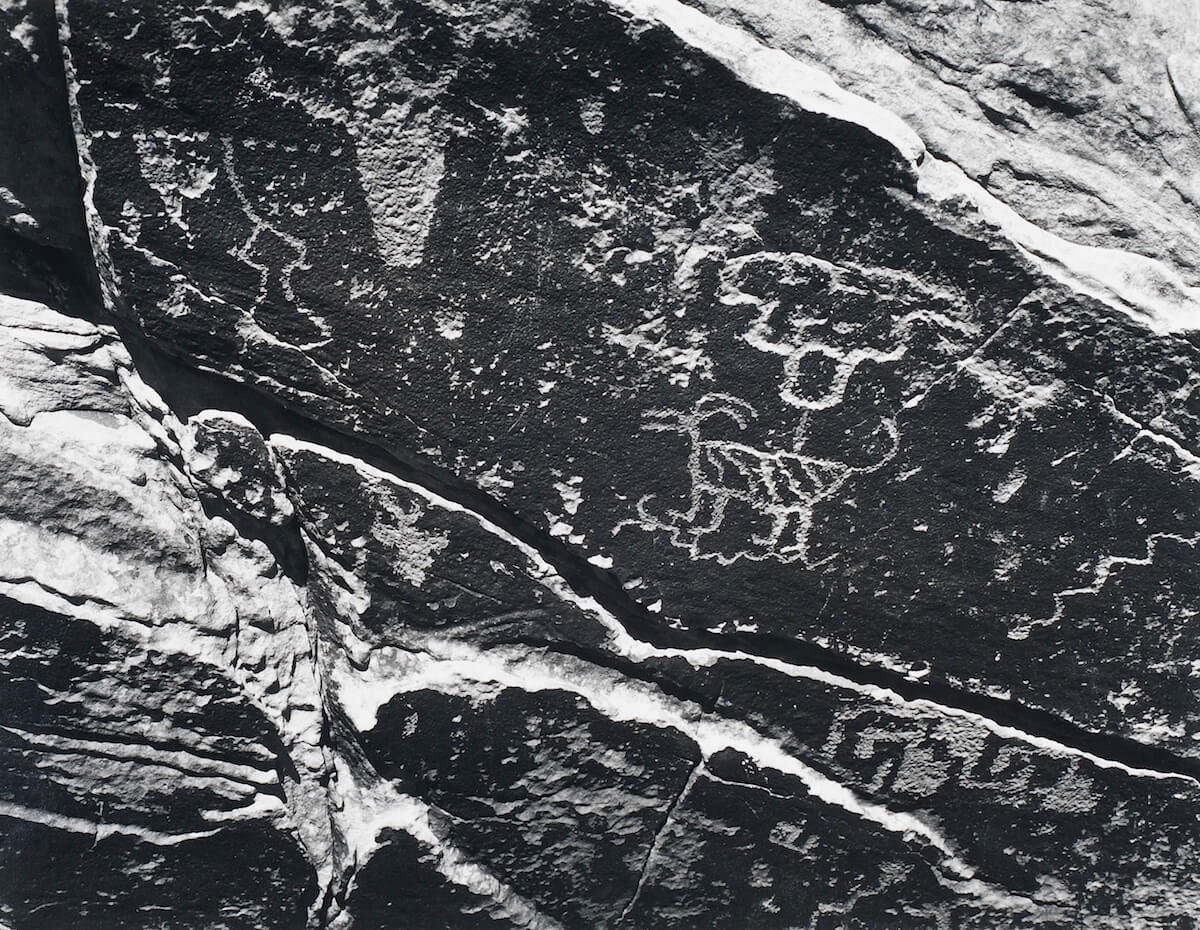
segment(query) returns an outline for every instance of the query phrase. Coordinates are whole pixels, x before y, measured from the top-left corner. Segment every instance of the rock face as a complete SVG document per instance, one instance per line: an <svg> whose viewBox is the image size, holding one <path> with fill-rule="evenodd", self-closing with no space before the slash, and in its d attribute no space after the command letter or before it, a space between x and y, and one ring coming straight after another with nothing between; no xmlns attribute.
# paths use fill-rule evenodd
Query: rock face
<svg viewBox="0 0 1200 930"><path fill-rule="evenodd" d="M679 928L1189 928L1200 913L1200 137L1200 24L1193 10L1125 0L831 0L315 1L16 0L0 6L0 920L2 928Z"/></svg>

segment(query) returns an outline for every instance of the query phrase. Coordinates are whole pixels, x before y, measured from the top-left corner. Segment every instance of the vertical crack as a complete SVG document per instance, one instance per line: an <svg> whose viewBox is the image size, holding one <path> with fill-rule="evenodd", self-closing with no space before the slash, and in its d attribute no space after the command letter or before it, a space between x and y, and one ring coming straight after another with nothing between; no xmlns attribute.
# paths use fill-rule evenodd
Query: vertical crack
<svg viewBox="0 0 1200 930"><path fill-rule="evenodd" d="M640 867L639 876L634 892L629 901L624 907L618 919L618 923L624 922L639 900L646 883L651 868L665 841L666 833L673 823L676 811L689 794L705 765L705 761L702 756L690 771L680 790L666 810L664 817L649 847Z"/></svg>

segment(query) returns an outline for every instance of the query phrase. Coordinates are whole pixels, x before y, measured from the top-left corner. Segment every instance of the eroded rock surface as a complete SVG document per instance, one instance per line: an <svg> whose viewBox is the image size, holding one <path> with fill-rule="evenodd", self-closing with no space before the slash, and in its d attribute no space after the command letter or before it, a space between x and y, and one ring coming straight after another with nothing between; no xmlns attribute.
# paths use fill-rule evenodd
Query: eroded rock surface
<svg viewBox="0 0 1200 930"><path fill-rule="evenodd" d="M1187 14L1130 2L758 4L752 0L201 2L25 1L5 6L0 153L0 925L11 927L465 928L1190 927L1200 907L1200 571L1200 437L1196 22Z"/></svg>

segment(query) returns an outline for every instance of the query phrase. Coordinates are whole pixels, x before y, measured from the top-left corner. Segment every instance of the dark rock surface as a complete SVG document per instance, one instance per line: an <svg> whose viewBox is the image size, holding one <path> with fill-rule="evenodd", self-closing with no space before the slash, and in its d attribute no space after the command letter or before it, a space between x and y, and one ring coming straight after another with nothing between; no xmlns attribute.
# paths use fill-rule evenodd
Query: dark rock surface
<svg viewBox="0 0 1200 930"><path fill-rule="evenodd" d="M752 0L205 2L16 0L0 9L0 643L0 927L381 928L1190 928L1200 910L1200 493L1200 293L1196 289L1200 22L1126 1L763 3Z"/></svg>

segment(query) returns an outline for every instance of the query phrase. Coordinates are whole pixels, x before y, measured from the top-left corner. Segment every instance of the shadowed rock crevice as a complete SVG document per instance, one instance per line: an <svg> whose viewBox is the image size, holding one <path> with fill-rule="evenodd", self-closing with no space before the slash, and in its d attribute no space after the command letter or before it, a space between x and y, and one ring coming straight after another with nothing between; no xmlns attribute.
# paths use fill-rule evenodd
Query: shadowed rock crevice
<svg viewBox="0 0 1200 930"><path fill-rule="evenodd" d="M0 924L47 929L73 911L82 926L454 928L913 926L1167 927L1196 895L1195 600L1197 334L1075 286L995 212L1027 208L1059 236L1107 167L1064 184L1020 140L1035 131L1065 152L1081 131L1113 140L1114 99L1099 78L1007 60L980 71L981 44L956 52L930 24L932 4L808 3L767 14L754 3L488 3L166 4L75 1L0 13L1 74L32 94L0 106L0 181L1 360L0 538L14 565L0 572L3 838ZM1175 207L1146 190L1115 141L1113 203L1136 253ZM975 100L913 157L883 104L910 120L924 93L941 114L945 82ZM932 74L904 107L861 72L906 76L884 45ZM1179 173L1175 114L1146 158ZM1194 245L1182 224L1176 241L1144 252L1178 268ZM975 162L978 138L1003 138L991 167ZM1173 65L1166 85L1186 111L1187 75ZM936 187L963 164L962 197ZM1130 29L1140 49L1154 32L1139 18ZM1073 0L1053 0L1055 16L1080 16ZM977 16L1025 17L978 4ZM829 47L808 49L805 22Z"/></svg>
<svg viewBox="0 0 1200 930"><path fill-rule="evenodd" d="M613 614L630 634L656 647L687 650L713 649L808 666L863 684L886 688L908 700L930 700L950 708L972 712L1035 736L1046 738L1133 768L1143 768L1200 779L1200 761L1180 757L1169 750L1112 734L1094 732L1052 714L1014 702L972 693L935 679L915 682L902 673L863 663L834 649L792 638L748 633L716 633L668 628L631 597L615 576L588 563L583 556L527 522L490 495L444 471L436 471L403 450L386 449L370 441L331 428L237 382L209 373L186 368L145 340L126 339L142 374L162 395L181 419L205 409L232 410L244 415L264 436L280 433L351 456L371 466L421 486L485 518L536 550L581 597L591 597ZM593 652L591 661L612 662L601 653Z"/></svg>

